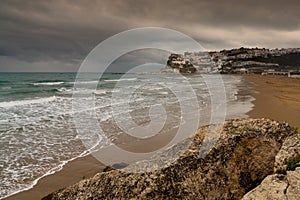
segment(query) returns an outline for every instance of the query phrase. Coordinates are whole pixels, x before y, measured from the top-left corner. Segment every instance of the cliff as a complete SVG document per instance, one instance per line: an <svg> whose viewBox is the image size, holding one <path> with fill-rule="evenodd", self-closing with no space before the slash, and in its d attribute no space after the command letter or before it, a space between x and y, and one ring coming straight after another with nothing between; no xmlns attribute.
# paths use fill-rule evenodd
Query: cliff
<svg viewBox="0 0 300 200"><path fill-rule="evenodd" d="M171 199L240 199L248 192L256 188L269 175L274 173L274 169L283 167L286 160L290 155L289 150L292 145L299 142L292 137L299 137L295 129L291 127L286 123L281 123L266 119L244 119L240 120L232 120L226 121L223 127L219 129L220 137L216 144L206 157L199 159L199 150L209 127L204 127L200 129L187 140L192 140L190 147L173 163L168 166L156 171L144 173L126 173L121 171L115 170L99 173L92 178L84 180L74 185L51 194L43 199ZM180 148L185 141L171 148ZM292 150L296 156L298 151Z"/></svg>
<svg viewBox="0 0 300 200"><path fill-rule="evenodd" d="M168 66L170 70L171 68L170 72L179 73L195 73L197 71L195 67L191 64L189 60L184 58L184 57L178 54L171 54L168 59L167 64L167 68ZM167 72L167 69L165 69L165 72Z"/></svg>
<svg viewBox="0 0 300 200"><path fill-rule="evenodd" d="M299 69L300 65L300 48L278 49L252 48L245 48L241 47L243 48L227 50L223 50L219 52L208 52L211 56L213 61L218 65L220 72L227 73L234 73L239 71L239 69L243 68L247 69L253 73L260 73L264 70L269 69L284 70L295 69Z"/></svg>
<svg viewBox="0 0 300 200"><path fill-rule="evenodd" d="M271 69L280 71L293 70L300 70L300 48L276 49L254 48L245 48L241 47L243 48L235 49L218 51L204 52L185 52L184 55L175 54L171 54L168 60L166 68L176 70L176 72L185 73L193 73L197 72L202 73L211 73L215 72L228 73L261 73L265 70Z"/></svg>

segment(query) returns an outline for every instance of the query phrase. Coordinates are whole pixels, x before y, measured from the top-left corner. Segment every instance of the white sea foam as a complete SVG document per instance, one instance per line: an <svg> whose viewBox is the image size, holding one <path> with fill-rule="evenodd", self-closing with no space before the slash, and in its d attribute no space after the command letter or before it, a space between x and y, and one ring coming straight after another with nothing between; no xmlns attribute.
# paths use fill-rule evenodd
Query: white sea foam
<svg viewBox="0 0 300 200"><path fill-rule="evenodd" d="M70 82L67 83L71 84L76 84L74 83L79 84L92 84L99 83L99 81L97 80L93 80L95 81L82 81Z"/></svg>
<svg viewBox="0 0 300 200"><path fill-rule="evenodd" d="M3 199L11 196L18 193L32 189L38 182L41 179L49 175L51 175L60 171L61 171L66 164L78 158L86 156L92 153L98 149L94 149L99 145L99 141L98 143L94 145L94 147L90 149L85 151L79 155L68 160L63 161L57 166L47 171L46 173L39 177L35 179L32 183L27 185L26 187L10 192L4 196L2 197L0 197L0 199ZM13 174L13 171L12 172Z"/></svg>
<svg viewBox="0 0 300 200"><path fill-rule="evenodd" d="M60 85L65 83L63 82L43 82L39 83L34 83L32 84L36 86L41 85Z"/></svg>
<svg viewBox="0 0 300 200"><path fill-rule="evenodd" d="M167 92L161 92L158 94L166 95L170 93Z"/></svg>
<svg viewBox="0 0 300 200"><path fill-rule="evenodd" d="M107 91L105 90L96 90L92 93L99 95L102 95L107 93Z"/></svg>
<svg viewBox="0 0 300 200"><path fill-rule="evenodd" d="M64 87L56 89L60 92L70 91L66 88ZM71 92L71 89L70 90Z"/></svg>
<svg viewBox="0 0 300 200"><path fill-rule="evenodd" d="M122 78L120 79L115 79L103 80L106 82L113 82L126 81L130 81L137 80L137 78Z"/></svg>
<svg viewBox="0 0 300 200"><path fill-rule="evenodd" d="M104 89L84 89L76 90L75 88L75 91L72 87L72 89L68 89L60 91L64 94L86 94L84 95L90 94L103 95L107 94L108 90Z"/></svg>
<svg viewBox="0 0 300 200"><path fill-rule="evenodd" d="M57 91L63 94L72 94L73 92L73 88L68 89L64 87L56 89L59 90Z"/></svg>
<svg viewBox="0 0 300 200"><path fill-rule="evenodd" d="M12 88L9 86L4 86L0 88L3 90L8 90Z"/></svg>
<svg viewBox="0 0 300 200"><path fill-rule="evenodd" d="M23 100L14 101L4 102L0 102L0 107L4 108L8 108L10 107L26 105L31 104L41 104L46 102L55 101L56 99L56 97L54 96L50 97L48 97L35 99Z"/></svg>
<svg viewBox="0 0 300 200"><path fill-rule="evenodd" d="M112 88L103 88L95 90L83 87L76 90L66 87L62 87L58 89L57 97L49 97L36 99L5 102L0 103L0 109L5 112L0 112L0 130L1 141L9 146L2 149L4 153L0 157L9 167L5 166L5 170L2 174L5 179L2 179L2 184L8 188L0 192L2 199L4 195L8 196L31 188L43 177L61 170L65 164L81 156L88 154L91 150L84 151L76 142L80 139L76 134L75 129L72 125L72 98L65 95L60 97L58 95L84 92L84 93L99 94L93 96L95 103L95 107L91 108L87 108L84 100L85 96L81 97L82 103L82 109L78 109L77 112L89 113L89 110L95 110L99 121L104 121L112 117L111 107L116 107L114 114L122 119L124 115L123 104L127 103L121 98L115 101L111 102L110 95ZM177 105L176 99L166 91L161 78L154 83L157 83L143 86L141 90L149 91L147 97L141 93L137 92L132 100L133 108L138 113L140 108L144 109L151 106L160 105L168 98L168 106ZM206 84L198 79L191 78L191 85L195 86L196 93L199 98L200 103L207 107L209 94L202 85ZM234 96L238 88L230 85L240 83L234 78L228 77L224 82L229 85L227 88L229 92L228 97ZM231 99L230 104L235 108L234 112L228 114L234 114L241 111L240 107L248 102L243 102L239 104L234 103L240 99ZM22 152L30 155L37 163L36 167L32 164L35 162L23 163L21 157ZM120 84L120 88L116 88L113 92L120 92L127 96L127 86ZM96 137L90 143L97 146L102 141ZM27 171L40 172L34 176L26 174ZM82 81L81 84L89 84L99 82L97 81ZM179 88L180 82L175 80L173 86ZM30 181L26 183L21 182L24 178ZM185 103L186 96L181 103ZM173 113L177 115L180 117L180 113ZM135 80L135 78L127 80L127 81ZM132 109L125 112L132 112ZM143 112L139 113L143 117ZM126 80L125 78L117 81ZM17 168L16 164L20 165ZM71 82L64 82L69 84ZM162 85L155 85L161 83ZM22 148L17 147L22 146Z"/></svg>

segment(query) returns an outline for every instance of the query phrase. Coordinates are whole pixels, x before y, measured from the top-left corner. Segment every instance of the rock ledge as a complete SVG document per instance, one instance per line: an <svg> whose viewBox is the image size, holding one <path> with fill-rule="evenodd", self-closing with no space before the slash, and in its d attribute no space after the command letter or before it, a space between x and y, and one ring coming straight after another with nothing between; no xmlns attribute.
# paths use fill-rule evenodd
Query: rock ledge
<svg viewBox="0 0 300 200"><path fill-rule="evenodd" d="M145 173L127 173L116 170L109 171L96 174L93 178L83 180L74 185L51 194L43 199L156 199L240 199L248 192L255 188L264 180L263 185L268 175L273 174L275 165L275 159L280 160L276 157L286 139L296 135L296 131L286 123L281 123L267 119L243 119L241 120L232 120L226 121L223 127L220 131L220 138L214 147L206 157L202 159L199 158L199 150L206 133L208 127L204 127L198 130L193 136L193 142L187 151L177 160L169 166L156 171ZM285 180L291 181L288 174L286 179L283 175L273 175L267 179L272 182L273 187L278 187L278 191L284 191L285 185L278 185L276 180L282 177L282 181L286 183ZM243 199L252 199L253 194L247 194ZM287 189L292 192L292 189Z"/></svg>

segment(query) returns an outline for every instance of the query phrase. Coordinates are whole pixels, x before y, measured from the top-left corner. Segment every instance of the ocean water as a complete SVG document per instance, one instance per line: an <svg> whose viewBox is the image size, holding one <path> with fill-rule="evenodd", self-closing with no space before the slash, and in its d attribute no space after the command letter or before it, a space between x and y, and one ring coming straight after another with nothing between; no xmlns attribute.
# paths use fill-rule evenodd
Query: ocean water
<svg viewBox="0 0 300 200"><path fill-rule="evenodd" d="M110 125L110 121L116 116L126 125L129 116L133 116L135 123L139 125L146 124L151 120L148 115L150 107L162 105L166 108L170 125L176 127L180 114L180 107L178 103L178 97L171 91L174 86L178 91L183 83L191 85L196 95L196 100L199 106L199 112L206 113L210 106L210 93L202 76L200 75L187 76L183 78L179 75L171 74L125 74L103 74L100 80L93 74L87 74L77 81L81 87L75 89L76 73L0 73L0 198L6 197L21 191L31 188L42 177L60 170L69 161L89 153L91 149L100 148L105 144L101 144L102 134L96 133L86 138L79 137L73 119L74 112L86 112L86 110L72 109L73 95L91 90L95 104L94 108L97 119L107 132L112 133L107 137L113 138L121 130ZM227 107L227 118L246 117L245 113L251 109L253 100L249 86L240 76L222 76L225 88ZM201 126L210 122L208 115L203 116ZM125 103L127 106L126 96L130 96L129 109L124 111ZM182 102L189 98L182 88ZM172 87L166 88L163 84L167 82ZM214 80L215 75L208 75L209 79ZM119 95L114 97L113 92Z"/></svg>

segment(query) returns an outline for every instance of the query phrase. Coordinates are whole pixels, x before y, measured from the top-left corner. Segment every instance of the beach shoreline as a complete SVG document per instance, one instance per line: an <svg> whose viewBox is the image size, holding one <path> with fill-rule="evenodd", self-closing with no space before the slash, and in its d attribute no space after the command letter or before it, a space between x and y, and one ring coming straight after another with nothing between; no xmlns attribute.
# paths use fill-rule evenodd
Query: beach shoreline
<svg viewBox="0 0 300 200"><path fill-rule="evenodd" d="M91 154L86 156L80 157L73 160L64 165L62 169L58 171L53 174L48 175L38 180L37 184L31 188L27 190L22 191L4 199L8 200L31 199L29 200L41 199L50 193L60 189L74 184L78 182L83 179L87 178L92 177L99 172L102 172L105 167L105 165L101 163L95 158Z"/></svg>
<svg viewBox="0 0 300 200"><path fill-rule="evenodd" d="M241 75L248 81L254 83L253 89L255 92L252 96L256 99L252 102L254 106L252 110L247 113L248 116L252 118L268 118L273 119L279 121L286 122L300 130L300 79L290 78L286 76L282 76L270 75L269 76L255 75L249 74L251 75Z"/></svg>
<svg viewBox="0 0 300 200"><path fill-rule="evenodd" d="M287 77L252 75L241 75L247 81L254 84L251 90L255 91L255 93L251 95L256 99L252 102L254 105L253 109L246 114L252 118L269 118L281 121L285 121L298 128L300 128L300 123L296 120L300 118L300 79L292 79ZM74 184L85 178L89 178L102 171L105 167L105 165L101 163L91 155L78 158L66 164L63 169L53 174L41 178L35 186L29 190L23 191L6 198L10 200L19 199L40 199L53 192L60 189ZM299 101L296 100L298 96Z"/></svg>

